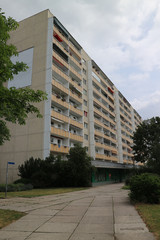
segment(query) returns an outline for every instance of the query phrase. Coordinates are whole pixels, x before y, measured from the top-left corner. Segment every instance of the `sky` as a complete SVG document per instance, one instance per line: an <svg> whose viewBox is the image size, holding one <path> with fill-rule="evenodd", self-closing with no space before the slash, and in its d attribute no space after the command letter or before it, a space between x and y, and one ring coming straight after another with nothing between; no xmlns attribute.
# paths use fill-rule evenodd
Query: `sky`
<svg viewBox="0 0 160 240"><path fill-rule="evenodd" d="M83 48L87 53L97 64L126 98L140 115L144 119L160 116L160 0L70 0L1 0L0 6L7 17L12 16L16 21L20 21L41 11L48 9L53 13Z"/></svg>

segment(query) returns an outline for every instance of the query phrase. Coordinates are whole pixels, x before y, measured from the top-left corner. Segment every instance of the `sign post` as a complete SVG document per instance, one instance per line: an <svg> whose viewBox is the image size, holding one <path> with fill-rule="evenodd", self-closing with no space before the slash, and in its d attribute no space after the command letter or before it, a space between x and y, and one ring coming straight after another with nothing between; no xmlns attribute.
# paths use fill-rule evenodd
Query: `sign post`
<svg viewBox="0 0 160 240"><path fill-rule="evenodd" d="M8 180L8 165L11 164L9 165L14 165L16 163L14 162L7 162L6 175L6 187L5 194L5 198L7 198L7 194Z"/></svg>

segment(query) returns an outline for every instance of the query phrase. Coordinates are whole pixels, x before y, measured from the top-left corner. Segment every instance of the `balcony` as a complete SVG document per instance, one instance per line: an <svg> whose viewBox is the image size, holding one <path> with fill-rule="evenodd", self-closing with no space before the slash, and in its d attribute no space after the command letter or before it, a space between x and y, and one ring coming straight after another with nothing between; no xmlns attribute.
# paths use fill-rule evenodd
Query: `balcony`
<svg viewBox="0 0 160 240"><path fill-rule="evenodd" d="M96 153L95 157L96 159L100 159L104 160L104 154L102 154Z"/></svg>
<svg viewBox="0 0 160 240"><path fill-rule="evenodd" d="M70 70L78 79L82 80L82 75L79 73L70 65L71 66Z"/></svg>
<svg viewBox="0 0 160 240"><path fill-rule="evenodd" d="M69 104L64 100L66 99L60 98L60 96L56 95L52 95L52 101L53 101L68 109L69 108Z"/></svg>
<svg viewBox="0 0 160 240"><path fill-rule="evenodd" d="M118 158L117 157L109 156L104 156L104 158L106 161L110 161L117 162L118 160Z"/></svg>
<svg viewBox="0 0 160 240"><path fill-rule="evenodd" d="M68 41L67 37L64 36L63 33L62 29L58 29L58 28L55 24L54 26L54 37L56 37L56 33L57 34L59 38L57 40L60 42L64 41L65 42L69 45L69 41Z"/></svg>
<svg viewBox="0 0 160 240"><path fill-rule="evenodd" d="M62 41L60 42L57 38L53 38L53 44L57 44L55 45L59 47L59 49L62 49L60 50L65 51L65 54L68 55L68 51L69 53L68 48L68 44L67 46L66 42ZM56 34L55 35L56 37Z"/></svg>
<svg viewBox="0 0 160 240"><path fill-rule="evenodd" d="M77 101L82 104L83 100L82 101L82 97L79 93L79 95L75 92L71 90L70 93L70 97L71 97Z"/></svg>
<svg viewBox="0 0 160 240"><path fill-rule="evenodd" d="M70 134L70 139L80 142L83 142L83 137L82 136L71 133Z"/></svg>
<svg viewBox="0 0 160 240"><path fill-rule="evenodd" d="M113 151L116 151L114 147L113 149L113 147L106 144L103 144L105 150L111 151L115 152Z"/></svg>
<svg viewBox="0 0 160 240"><path fill-rule="evenodd" d="M68 95L69 93L69 89L68 89L64 86L62 86L64 85L60 83L53 79L52 82L52 86L57 88L63 92L64 93Z"/></svg>
<svg viewBox="0 0 160 240"><path fill-rule="evenodd" d="M69 150L69 147L61 145L61 146L56 145L52 144L50 146L50 151L53 152L65 154L68 154Z"/></svg>
<svg viewBox="0 0 160 240"><path fill-rule="evenodd" d="M77 121L70 118L70 124L77 127L81 129L83 129L83 124Z"/></svg>
<svg viewBox="0 0 160 240"><path fill-rule="evenodd" d="M53 72L54 72L60 76L64 79L69 82L70 80L69 76L65 73L64 74L63 70L61 71L56 65L52 65L52 68Z"/></svg>
<svg viewBox="0 0 160 240"><path fill-rule="evenodd" d="M61 71L64 71L66 67L67 71L69 66L68 63L69 62L67 62L59 55L55 52L53 50L53 55L52 60L53 58L53 63L61 69L63 70Z"/></svg>
<svg viewBox="0 0 160 240"><path fill-rule="evenodd" d="M70 137L69 136L69 132L62 129L57 128L53 127L51 127L51 132L52 134L66 138Z"/></svg>
<svg viewBox="0 0 160 240"><path fill-rule="evenodd" d="M99 131L95 129L95 135L102 137L104 136L103 132L101 131Z"/></svg>
<svg viewBox="0 0 160 240"><path fill-rule="evenodd" d="M69 40L70 45L69 43L70 51L72 54L74 52L78 57L79 58L81 59L81 54L74 44L75 43L73 43L70 41Z"/></svg>
<svg viewBox="0 0 160 240"><path fill-rule="evenodd" d="M95 146L100 148L104 148L104 144L100 142L96 142L95 140Z"/></svg>
<svg viewBox="0 0 160 240"><path fill-rule="evenodd" d="M54 66L54 67L58 68L58 69L68 76L69 73L68 64L64 61L55 53L54 52L54 56L52 58L52 62Z"/></svg>
<svg viewBox="0 0 160 240"><path fill-rule="evenodd" d="M83 116L83 111L77 108L77 107L70 104L70 111L72 111L81 116Z"/></svg>
<svg viewBox="0 0 160 240"><path fill-rule="evenodd" d="M102 127L104 127L104 125L101 121L101 119L94 118L94 122L98 125Z"/></svg>
<svg viewBox="0 0 160 240"><path fill-rule="evenodd" d="M69 122L69 117L64 115L64 114L59 113L56 111L52 110L51 112L51 116L54 117L55 117L60 120L67 123Z"/></svg>

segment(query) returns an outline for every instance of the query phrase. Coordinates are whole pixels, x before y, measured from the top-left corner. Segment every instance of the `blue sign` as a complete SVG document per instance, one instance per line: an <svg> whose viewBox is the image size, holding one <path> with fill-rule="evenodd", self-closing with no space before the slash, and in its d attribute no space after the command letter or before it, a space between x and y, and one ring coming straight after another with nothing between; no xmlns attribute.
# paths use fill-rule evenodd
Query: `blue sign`
<svg viewBox="0 0 160 240"><path fill-rule="evenodd" d="M8 162L8 164L14 165L16 163L14 162Z"/></svg>

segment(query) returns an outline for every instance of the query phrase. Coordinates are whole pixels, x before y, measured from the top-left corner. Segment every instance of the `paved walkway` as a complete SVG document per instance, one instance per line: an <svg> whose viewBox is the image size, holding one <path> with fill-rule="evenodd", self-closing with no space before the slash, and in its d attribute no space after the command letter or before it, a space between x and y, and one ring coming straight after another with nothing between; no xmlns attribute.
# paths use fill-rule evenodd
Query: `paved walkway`
<svg viewBox="0 0 160 240"><path fill-rule="evenodd" d="M11 209L26 212L28 214L17 221L4 228L0 232L0 240L59 240L153 240L154 238L152 234L148 232L148 230L134 208L129 202L128 195L128 191L121 189L122 184L113 184L92 188L87 190L50 196L39 197L27 199L25 198L7 199L0 199L0 209Z"/></svg>

